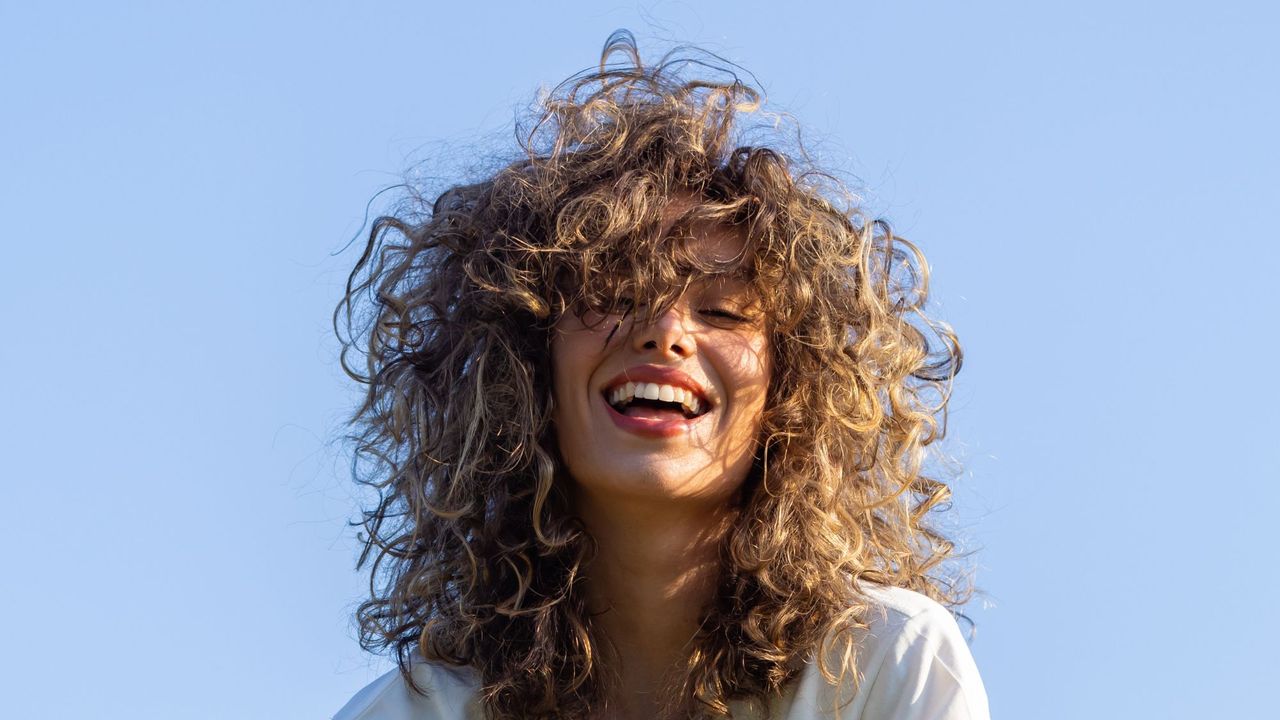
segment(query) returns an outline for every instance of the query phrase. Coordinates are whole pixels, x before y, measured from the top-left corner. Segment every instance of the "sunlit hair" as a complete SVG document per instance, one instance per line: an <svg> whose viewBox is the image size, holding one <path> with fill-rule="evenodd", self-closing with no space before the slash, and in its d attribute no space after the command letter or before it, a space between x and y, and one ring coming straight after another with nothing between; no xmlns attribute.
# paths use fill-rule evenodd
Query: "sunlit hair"
<svg viewBox="0 0 1280 720"><path fill-rule="evenodd" d="M946 398L961 355L953 332L921 314L927 295L927 269L919 250L861 212L835 179L810 167L802 151L783 152L787 138L745 145L747 133L767 136L778 123L761 112L759 94L713 55L683 49L645 66L629 34L619 32L606 45L599 70L571 78L547 96L522 140L520 157L481 182L452 187L430 198L413 192L397 213L376 219L335 316L346 370L368 389L353 419L357 479L378 490L378 502L363 514L361 566L371 573L371 597L357 611L364 648L395 651L407 681L414 647L429 661L474 667L491 718L582 718L599 711L614 678L608 647L586 609L582 577L595 552L593 540L572 512L552 423L551 331L560 316L589 310L624 315L633 300L647 321L675 303L690 277L731 273L748 279L767 321L774 368L753 469L741 488L737 520L722 544L720 580L669 708L680 717L723 717L731 700L768 702L816 654L829 681L854 681L855 632L868 618L867 582L909 588L953 606L966 600L962 577L951 570L953 547L926 519L950 498L944 481L927 476L926 448L943 434ZM710 222L732 226L746 239L743 256L713 265L686 252L687 227ZM663 212L681 198L675 232L664 232Z"/></svg>

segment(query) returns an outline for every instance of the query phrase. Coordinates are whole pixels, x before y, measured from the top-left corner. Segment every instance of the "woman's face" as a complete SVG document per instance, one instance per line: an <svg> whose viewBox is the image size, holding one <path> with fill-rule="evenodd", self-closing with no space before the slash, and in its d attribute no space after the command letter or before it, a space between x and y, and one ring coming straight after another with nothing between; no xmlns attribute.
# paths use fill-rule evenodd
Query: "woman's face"
<svg viewBox="0 0 1280 720"><path fill-rule="evenodd" d="M587 317L585 323L570 312L558 323L552 343L555 423L561 455L580 490L598 496L681 499L720 505L729 499L750 470L760 428L771 367L765 327L746 282L727 278L695 279L677 303L649 326L634 325L623 316ZM727 227L715 226L693 231L690 249L701 256L730 259L742 251L743 239Z"/></svg>

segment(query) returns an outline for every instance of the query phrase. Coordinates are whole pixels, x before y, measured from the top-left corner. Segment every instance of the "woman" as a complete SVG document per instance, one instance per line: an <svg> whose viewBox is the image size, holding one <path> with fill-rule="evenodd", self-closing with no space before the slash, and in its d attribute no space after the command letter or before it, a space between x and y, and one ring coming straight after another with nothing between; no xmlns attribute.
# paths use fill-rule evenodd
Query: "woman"
<svg viewBox="0 0 1280 720"><path fill-rule="evenodd" d="M745 124L758 110L758 93L699 56L643 65L628 33L607 42L599 71L571 79L549 96L518 160L482 182L450 188L429 204L377 220L338 311L346 348L366 354L358 370L344 351L344 367L368 388L356 417L359 479L378 489L380 502L365 514L363 566L370 565L372 597L358 611L364 648L395 650L401 667L364 689L336 716L345 720L432 718L986 718L986 699L970 655L949 610L965 599L959 582L943 570L953 547L924 521L949 496L946 485L923 474L926 447L941 435L947 393L961 358L953 333L921 315L927 289L922 256L883 225L838 207L836 184L767 146L740 144Z"/></svg>

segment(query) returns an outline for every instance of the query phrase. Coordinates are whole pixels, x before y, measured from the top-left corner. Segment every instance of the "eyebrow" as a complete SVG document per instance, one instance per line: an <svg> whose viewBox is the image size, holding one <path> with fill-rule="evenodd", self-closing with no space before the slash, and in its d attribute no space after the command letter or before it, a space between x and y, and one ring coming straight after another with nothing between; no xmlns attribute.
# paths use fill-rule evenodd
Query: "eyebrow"
<svg viewBox="0 0 1280 720"><path fill-rule="evenodd" d="M723 289L729 292L750 292L755 290L753 279L749 273L736 271L731 273L719 274L705 274L701 277L691 279L690 288L699 284L712 289Z"/></svg>
<svg viewBox="0 0 1280 720"><path fill-rule="evenodd" d="M747 283L752 281L754 274L749 267L744 267L744 263L739 263L737 267L721 272L708 272L700 268L686 264L681 264L677 266L682 276L690 278L691 283L706 280L732 280Z"/></svg>

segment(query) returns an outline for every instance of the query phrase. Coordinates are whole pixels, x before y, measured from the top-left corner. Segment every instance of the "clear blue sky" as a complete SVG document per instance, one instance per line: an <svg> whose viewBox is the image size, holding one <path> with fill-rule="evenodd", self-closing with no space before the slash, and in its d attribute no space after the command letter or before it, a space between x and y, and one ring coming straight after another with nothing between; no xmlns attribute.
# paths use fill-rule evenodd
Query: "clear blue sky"
<svg viewBox="0 0 1280 720"><path fill-rule="evenodd" d="M0 686L6 716L52 718L325 718L388 665L360 654L348 618L365 585L353 570L355 502L338 436L353 393L337 368L328 319L354 252L336 254L361 227L366 202L416 161L443 156L445 173L490 138L507 138L514 112L544 86L592 64L609 31L628 26L652 49L667 38L699 43L754 71L777 107L796 115L822 159L859 179L869 206L924 248L934 267L937 311L959 331L968 359L957 390L950 447L966 466L957 483L958 526L975 557L987 601L970 609L980 629L973 645L998 718L1263 717L1274 713L1280 637L1273 529L1280 496L1275 377L1280 168L1279 16L1273 3L890 3L568 3L21 3L0 0L0 294L3 491Z"/></svg>

